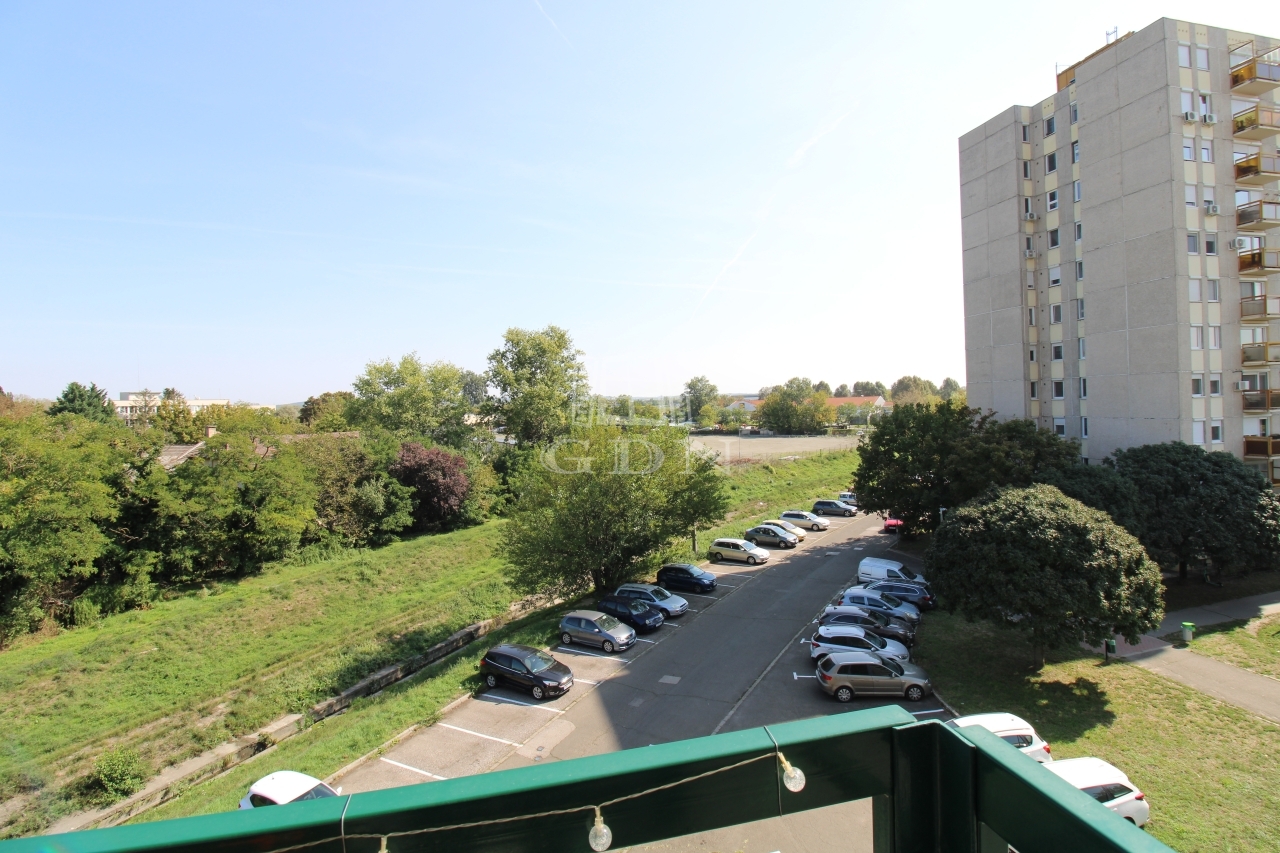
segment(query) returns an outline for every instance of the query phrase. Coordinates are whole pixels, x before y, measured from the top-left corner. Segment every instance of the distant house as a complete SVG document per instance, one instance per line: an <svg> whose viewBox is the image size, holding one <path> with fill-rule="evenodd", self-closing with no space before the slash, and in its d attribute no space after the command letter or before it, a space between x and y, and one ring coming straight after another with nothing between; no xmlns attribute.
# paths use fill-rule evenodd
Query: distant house
<svg viewBox="0 0 1280 853"><path fill-rule="evenodd" d="M761 401L757 399L740 398L731 402L726 408L730 410L741 410L749 413L757 411Z"/></svg>
<svg viewBox="0 0 1280 853"><path fill-rule="evenodd" d="M887 409L888 405L883 396L871 396L829 397L827 403L836 408L847 405L860 406L872 405L878 410L882 410Z"/></svg>

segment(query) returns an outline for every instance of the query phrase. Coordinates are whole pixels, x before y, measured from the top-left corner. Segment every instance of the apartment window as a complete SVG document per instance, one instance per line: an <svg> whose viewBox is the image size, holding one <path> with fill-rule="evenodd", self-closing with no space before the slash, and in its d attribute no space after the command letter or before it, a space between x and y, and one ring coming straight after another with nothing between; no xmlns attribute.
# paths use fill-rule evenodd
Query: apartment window
<svg viewBox="0 0 1280 853"><path fill-rule="evenodd" d="M1051 344L1051 359L1054 361L1062 361L1064 356L1064 346L1060 343Z"/></svg>
<svg viewBox="0 0 1280 853"><path fill-rule="evenodd" d="M1079 383L1080 395L1081 399L1087 399L1088 395L1087 390L1087 377L1079 377Z"/></svg>
<svg viewBox="0 0 1280 853"><path fill-rule="evenodd" d="M1030 234L1025 237L1025 247L1026 251L1033 251L1033 238Z"/></svg>
<svg viewBox="0 0 1280 853"><path fill-rule="evenodd" d="M1253 297L1265 295L1265 282L1257 281L1242 280L1240 283L1242 293L1242 297Z"/></svg>
<svg viewBox="0 0 1280 853"><path fill-rule="evenodd" d="M1062 304L1060 303L1050 304L1050 324L1058 324L1062 323L1063 317Z"/></svg>
<svg viewBox="0 0 1280 853"><path fill-rule="evenodd" d="M1047 210L1052 211L1058 209L1058 192L1055 190L1049 192L1047 198Z"/></svg>
<svg viewBox="0 0 1280 853"><path fill-rule="evenodd" d="M1028 197L1023 198L1024 214L1031 214L1031 199Z"/></svg>
<svg viewBox="0 0 1280 853"><path fill-rule="evenodd" d="M1055 172L1057 169L1057 161L1056 152L1048 154L1045 158L1045 168L1046 174Z"/></svg>
<svg viewBox="0 0 1280 853"><path fill-rule="evenodd" d="M1243 326L1240 330L1240 340L1242 345L1264 343L1268 340L1266 334L1267 330L1266 327L1248 326Z"/></svg>
<svg viewBox="0 0 1280 853"><path fill-rule="evenodd" d="M1082 224L1079 220L1074 223L1074 237L1075 241L1082 241Z"/></svg>
<svg viewBox="0 0 1280 853"><path fill-rule="evenodd" d="M1022 177L1025 179L1031 179L1030 161L1022 161Z"/></svg>
<svg viewBox="0 0 1280 853"><path fill-rule="evenodd" d="M1076 280L1081 282L1084 278L1084 262L1078 259L1075 263Z"/></svg>
<svg viewBox="0 0 1280 853"><path fill-rule="evenodd" d="M1201 47L1196 47L1196 67L1200 70L1209 70L1209 52L1207 48Z"/></svg>
<svg viewBox="0 0 1280 853"><path fill-rule="evenodd" d="M1054 418L1053 423L1054 434L1061 437L1066 437L1066 429L1065 418Z"/></svg>
<svg viewBox="0 0 1280 853"><path fill-rule="evenodd" d="M1215 200L1214 193L1214 188L1211 186L1207 186L1203 188L1203 199L1206 207L1213 204Z"/></svg>
<svg viewBox="0 0 1280 853"><path fill-rule="evenodd" d="M1222 340L1221 325L1212 325L1208 327L1209 331L1208 341L1210 350L1221 350Z"/></svg>
<svg viewBox="0 0 1280 853"><path fill-rule="evenodd" d="M1191 49L1190 45L1184 45L1180 44L1178 47L1178 59L1180 67L1191 68Z"/></svg>
<svg viewBox="0 0 1280 853"><path fill-rule="evenodd" d="M1192 278L1188 280L1189 290L1189 300L1192 302L1198 302L1202 301L1202 295L1201 280L1198 278Z"/></svg>
<svg viewBox="0 0 1280 853"><path fill-rule="evenodd" d="M1078 358L1082 360L1086 358L1086 347L1085 338L1078 338Z"/></svg>
<svg viewBox="0 0 1280 853"><path fill-rule="evenodd" d="M1049 281L1049 286L1053 287L1061 285L1061 266L1053 266L1048 269Z"/></svg>
<svg viewBox="0 0 1280 853"><path fill-rule="evenodd" d="M1201 162L1208 163L1212 163L1213 161L1211 145L1202 145L1200 149L1201 155Z"/></svg>
<svg viewBox="0 0 1280 853"><path fill-rule="evenodd" d="M1181 110L1184 114L1194 112L1194 93L1189 90L1182 90L1180 100Z"/></svg>
<svg viewBox="0 0 1280 853"><path fill-rule="evenodd" d="M1029 125L1023 124L1021 127L1021 136L1023 142L1029 142Z"/></svg>
<svg viewBox="0 0 1280 853"><path fill-rule="evenodd" d="M1187 235L1187 250L1189 254L1199 254L1200 248L1200 239L1199 234L1194 232Z"/></svg>
<svg viewBox="0 0 1280 853"><path fill-rule="evenodd" d="M1217 255L1217 249L1218 239L1216 233L1206 233L1204 237L1204 250L1206 255Z"/></svg>
<svg viewBox="0 0 1280 853"><path fill-rule="evenodd" d="M1200 350L1204 349L1204 326L1193 325L1190 327L1191 341L1191 350Z"/></svg>
<svg viewBox="0 0 1280 853"><path fill-rule="evenodd" d="M1209 278L1206 282L1206 291L1207 301L1212 302L1220 302L1220 284L1219 280Z"/></svg>
<svg viewBox="0 0 1280 853"><path fill-rule="evenodd" d="M1052 382L1052 391L1053 399L1058 400L1064 399L1065 395L1065 381L1061 380L1056 380Z"/></svg>
<svg viewBox="0 0 1280 853"><path fill-rule="evenodd" d="M1078 119L1078 107L1076 103L1072 102L1069 106L1070 123L1073 124L1077 123Z"/></svg>
<svg viewBox="0 0 1280 853"><path fill-rule="evenodd" d="M1032 347L1029 351L1029 362L1036 363L1036 350Z"/></svg>
<svg viewBox="0 0 1280 853"><path fill-rule="evenodd" d="M1205 422L1202 420L1197 420L1192 422L1192 444L1201 445L1205 444Z"/></svg>
<svg viewBox="0 0 1280 853"><path fill-rule="evenodd" d="M1036 326L1035 315L1035 307L1028 308L1029 326Z"/></svg>
<svg viewBox="0 0 1280 853"><path fill-rule="evenodd" d="M1085 320L1085 300L1081 297L1077 302L1077 320Z"/></svg>
<svg viewBox="0 0 1280 853"><path fill-rule="evenodd" d="M1222 381L1220 373L1211 373L1209 379L1209 392L1210 396L1221 396L1222 392Z"/></svg>
<svg viewBox="0 0 1280 853"><path fill-rule="evenodd" d="M1056 128L1056 117L1051 116L1044 121L1044 135L1047 137L1055 134Z"/></svg>
<svg viewBox="0 0 1280 853"><path fill-rule="evenodd" d="M1184 189L1185 203L1187 207L1193 208L1197 207L1197 196L1196 187L1193 185L1187 185Z"/></svg>
<svg viewBox="0 0 1280 853"><path fill-rule="evenodd" d="M1049 248L1056 248L1060 246L1059 229L1055 228L1048 231L1048 242Z"/></svg>
<svg viewBox="0 0 1280 853"><path fill-rule="evenodd" d="M1071 149L1071 163L1079 163L1079 141L1073 141Z"/></svg>
<svg viewBox="0 0 1280 853"><path fill-rule="evenodd" d="M1073 182L1073 200L1077 202L1081 201L1082 196L1081 189L1081 181L1077 180Z"/></svg>
<svg viewBox="0 0 1280 853"><path fill-rule="evenodd" d="M1210 107L1210 96L1202 92L1199 96L1199 115L1204 116L1210 114L1212 111Z"/></svg>
<svg viewBox="0 0 1280 853"><path fill-rule="evenodd" d="M1214 420L1210 422L1210 439L1211 443L1217 444L1223 442L1223 422L1220 420Z"/></svg>
<svg viewBox="0 0 1280 853"><path fill-rule="evenodd" d="M1038 398L1038 387L1036 382L1031 382L1029 386L1030 390L1030 399L1035 400Z"/></svg>
<svg viewBox="0 0 1280 853"><path fill-rule="evenodd" d="M1088 417L1081 417L1080 421L1081 427L1081 437L1086 439L1089 437L1088 430Z"/></svg>
<svg viewBox="0 0 1280 853"><path fill-rule="evenodd" d="M1195 159L1194 145L1190 144L1183 144L1183 157L1184 161L1194 161Z"/></svg>
<svg viewBox="0 0 1280 853"><path fill-rule="evenodd" d="M1204 378L1202 374L1192 374L1191 381L1192 397L1204 397Z"/></svg>

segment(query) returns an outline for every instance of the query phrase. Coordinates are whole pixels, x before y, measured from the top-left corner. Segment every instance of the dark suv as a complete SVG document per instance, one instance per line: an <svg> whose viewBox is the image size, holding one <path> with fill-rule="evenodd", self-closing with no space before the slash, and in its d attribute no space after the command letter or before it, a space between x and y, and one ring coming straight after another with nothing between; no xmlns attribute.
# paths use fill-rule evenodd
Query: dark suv
<svg viewBox="0 0 1280 853"><path fill-rule="evenodd" d="M857 511L856 507L851 506L837 500L817 500L813 505L812 512L816 515L835 515L849 517L853 516Z"/></svg>
<svg viewBox="0 0 1280 853"><path fill-rule="evenodd" d="M920 585L888 580L883 580L867 584L866 589L890 593L898 598L909 602L917 606L920 610L933 609L937 607L936 597L927 585Z"/></svg>
<svg viewBox="0 0 1280 853"><path fill-rule="evenodd" d="M849 625L861 627L886 639L893 639L911 647L915 641L916 631L903 620L893 618L874 610L859 613L855 612L834 613L821 616L820 625Z"/></svg>
<svg viewBox="0 0 1280 853"><path fill-rule="evenodd" d="M502 644L488 651L480 663L480 673L487 687L493 688L502 682L507 682L530 692L535 699L562 695L573 686L573 676L571 670L544 651L527 646L514 644Z"/></svg>
<svg viewBox="0 0 1280 853"><path fill-rule="evenodd" d="M596 610L611 615L625 624L629 625L638 632L654 631L664 623L664 616L660 611L637 599L615 595L607 595L598 600Z"/></svg>
<svg viewBox="0 0 1280 853"><path fill-rule="evenodd" d="M712 591L716 588L716 576L693 565L684 563L664 564L657 573L656 584L670 590L689 590L695 592L704 593Z"/></svg>

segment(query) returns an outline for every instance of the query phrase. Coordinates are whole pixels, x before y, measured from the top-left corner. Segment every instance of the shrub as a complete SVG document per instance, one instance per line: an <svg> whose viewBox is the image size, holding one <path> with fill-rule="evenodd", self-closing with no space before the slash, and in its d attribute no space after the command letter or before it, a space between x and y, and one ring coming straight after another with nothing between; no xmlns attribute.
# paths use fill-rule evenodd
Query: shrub
<svg viewBox="0 0 1280 853"><path fill-rule="evenodd" d="M92 775L93 779L113 801L125 798L141 789L150 773L137 751L119 746L102 754L96 761Z"/></svg>
<svg viewBox="0 0 1280 853"><path fill-rule="evenodd" d="M434 447L427 448L417 442L405 442L389 471L399 482L414 489L416 502L414 517L419 528L431 528L453 519L460 511L470 492L470 482L466 474L467 462L463 456Z"/></svg>

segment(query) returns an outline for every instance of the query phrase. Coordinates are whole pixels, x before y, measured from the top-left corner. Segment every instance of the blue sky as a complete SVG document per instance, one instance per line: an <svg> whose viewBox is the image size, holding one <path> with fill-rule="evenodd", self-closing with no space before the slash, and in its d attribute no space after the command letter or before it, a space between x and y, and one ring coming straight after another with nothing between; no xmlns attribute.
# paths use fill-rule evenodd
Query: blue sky
<svg viewBox="0 0 1280 853"><path fill-rule="evenodd" d="M1052 93L1055 62L1069 64L1102 45L1107 28L1138 29L1163 15L1246 29L1262 25L1241 7L1209 20L1189 3L1074 3L1071 10L1025 4L711 3L569 3L556 0L466 3L69 3L0 1L0 386L51 398L69 381L96 382L113 392L175 385L188 395L280 403L347 387L366 362L409 352L479 370L507 327L564 326L584 351L593 387L604 394L674 394L688 377L705 373L724 390L750 390L800 374L837 383L915 373L939 381L964 373L956 138L1012 103L1034 103Z"/></svg>

